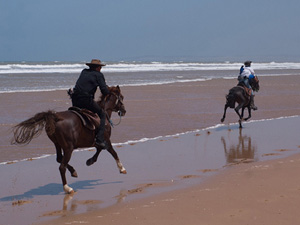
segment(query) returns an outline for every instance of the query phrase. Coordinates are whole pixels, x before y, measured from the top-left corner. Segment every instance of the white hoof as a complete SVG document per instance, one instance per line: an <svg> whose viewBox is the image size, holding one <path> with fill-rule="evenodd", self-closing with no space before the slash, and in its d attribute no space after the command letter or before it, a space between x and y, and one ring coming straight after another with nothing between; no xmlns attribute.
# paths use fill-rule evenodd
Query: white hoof
<svg viewBox="0 0 300 225"><path fill-rule="evenodd" d="M67 184L63 186L63 188L66 194L70 194L75 192L74 191L73 188L69 187Z"/></svg>
<svg viewBox="0 0 300 225"><path fill-rule="evenodd" d="M121 174L127 174L127 172L125 168L123 167L120 171Z"/></svg>

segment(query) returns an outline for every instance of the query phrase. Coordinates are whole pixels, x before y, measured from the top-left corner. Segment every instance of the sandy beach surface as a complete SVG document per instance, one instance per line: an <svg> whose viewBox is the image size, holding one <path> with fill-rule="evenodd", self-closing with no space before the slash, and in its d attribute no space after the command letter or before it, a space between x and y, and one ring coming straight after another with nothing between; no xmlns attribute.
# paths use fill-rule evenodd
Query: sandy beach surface
<svg viewBox="0 0 300 225"><path fill-rule="evenodd" d="M62 190L58 168L55 158L53 145L44 133L27 146L21 147L9 145L11 126L41 111L51 109L62 111L71 105L64 91L32 93L11 93L1 94L1 104L5 109L0 112L3 119L0 127L1 139L1 163L30 158L24 161L0 165L2 178L0 196L0 204L1 224L118 224L250 224L297 224L298 219L296 210L300 204L298 200L300 185L297 172L300 167L299 145L300 83L300 76L277 77L260 77L261 90L256 94L255 102L259 109L252 116L252 122L244 124L244 130L238 129L236 114L230 109L223 126L211 127L220 124L227 92L236 82L231 79L216 79L212 81L136 87L122 87L127 114L122 120L121 124L113 129L112 142L129 174L125 175L119 174L114 161L107 152L101 153L98 162L91 167L85 167L85 161L94 154L92 150L74 153L71 162L80 176L77 180L67 175L68 182L77 192L73 195L65 195ZM30 160L43 154L53 154L46 158ZM137 141L145 137L154 139L145 142ZM116 115L112 120L119 121ZM134 141L125 144L129 140Z"/></svg>

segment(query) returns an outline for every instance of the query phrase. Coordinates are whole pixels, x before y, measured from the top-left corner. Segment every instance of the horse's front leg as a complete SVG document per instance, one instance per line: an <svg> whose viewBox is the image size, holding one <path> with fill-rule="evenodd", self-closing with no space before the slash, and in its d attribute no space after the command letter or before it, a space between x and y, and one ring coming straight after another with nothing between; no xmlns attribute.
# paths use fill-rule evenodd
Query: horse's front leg
<svg viewBox="0 0 300 225"><path fill-rule="evenodd" d="M127 172L125 168L123 166L116 152L113 148L110 141L107 141L107 151L112 155L116 162L119 170L121 172L119 173L126 174L127 174Z"/></svg>
<svg viewBox="0 0 300 225"><path fill-rule="evenodd" d="M251 118L251 107L249 106L247 107L248 111L248 117L244 119L246 121Z"/></svg>
<svg viewBox="0 0 300 225"><path fill-rule="evenodd" d="M97 148L97 150L95 154L92 156L94 157L92 157L86 161L86 165L89 166L90 166L96 162L100 153L102 150L101 148Z"/></svg>
<svg viewBox="0 0 300 225"><path fill-rule="evenodd" d="M241 119L244 120L243 117L244 119L244 112L245 106L243 106L241 112Z"/></svg>
<svg viewBox="0 0 300 225"><path fill-rule="evenodd" d="M235 111L238 115L240 120L242 120L242 116L239 112L240 109L244 107L242 106L245 104L241 103L235 108ZM243 113L243 112L242 111L242 113Z"/></svg>
<svg viewBox="0 0 300 225"><path fill-rule="evenodd" d="M223 116L221 120L221 122L224 122L226 115L226 111L228 107L227 102L224 107L224 111Z"/></svg>
<svg viewBox="0 0 300 225"><path fill-rule="evenodd" d="M242 124L243 112L244 107L242 106L245 104L242 103L240 104L235 108L235 112L237 113L239 117L239 122L238 120L239 124L239 128L242 128ZM239 111L242 107L242 114L239 113Z"/></svg>

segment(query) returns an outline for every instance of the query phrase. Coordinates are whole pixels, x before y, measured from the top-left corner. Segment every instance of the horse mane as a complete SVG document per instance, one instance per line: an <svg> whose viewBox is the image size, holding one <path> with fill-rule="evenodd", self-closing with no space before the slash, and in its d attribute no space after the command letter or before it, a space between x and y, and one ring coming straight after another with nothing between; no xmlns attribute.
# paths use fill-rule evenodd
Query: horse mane
<svg viewBox="0 0 300 225"><path fill-rule="evenodd" d="M107 86L110 93L114 93L118 95L120 94L120 90L119 86ZM104 107L104 103L107 96L108 95L103 95L103 94L98 98L100 99L96 102L103 108Z"/></svg>
<svg viewBox="0 0 300 225"><path fill-rule="evenodd" d="M254 92L258 92L259 90L259 80L257 76L255 76L253 80L252 78L250 81L250 84L252 88L252 89Z"/></svg>

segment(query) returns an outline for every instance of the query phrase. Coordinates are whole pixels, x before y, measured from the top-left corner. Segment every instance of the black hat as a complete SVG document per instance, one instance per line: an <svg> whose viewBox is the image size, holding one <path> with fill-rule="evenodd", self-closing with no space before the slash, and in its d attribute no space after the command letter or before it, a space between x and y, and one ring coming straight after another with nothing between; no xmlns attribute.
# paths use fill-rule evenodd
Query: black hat
<svg viewBox="0 0 300 225"><path fill-rule="evenodd" d="M252 61L245 61L244 64L246 66L251 66Z"/></svg>

